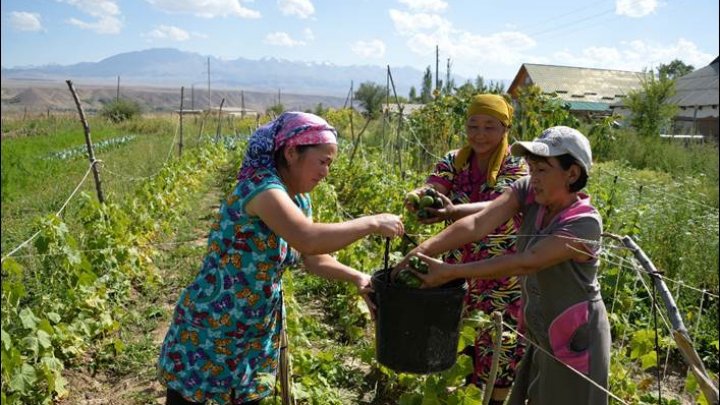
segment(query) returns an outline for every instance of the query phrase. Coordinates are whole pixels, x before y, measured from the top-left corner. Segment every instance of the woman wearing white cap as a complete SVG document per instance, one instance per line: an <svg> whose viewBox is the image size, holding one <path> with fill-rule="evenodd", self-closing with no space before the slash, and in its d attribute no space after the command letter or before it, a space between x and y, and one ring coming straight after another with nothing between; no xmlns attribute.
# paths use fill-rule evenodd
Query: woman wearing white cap
<svg viewBox="0 0 720 405"><path fill-rule="evenodd" d="M578 374L587 377L603 388L607 388L610 350L610 333L606 310L601 297L597 275L602 222L600 215L590 203L589 196L580 191L586 184L592 161L590 145L586 137L575 129L559 126L546 129L534 142L517 142L510 148L514 155L525 156L530 168L530 175L514 183L509 189L480 212L459 220L413 250L409 255L416 255L428 263L430 269L427 275L416 273L427 287L438 286L455 279L523 276L524 322L530 345L518 369L509 404L524 404L526 400L533 404L607 404L607 393ZM446 264L432 257L487 235L500 224L521 212L523 217L517 243L517 253L464 264Z"/></svg>

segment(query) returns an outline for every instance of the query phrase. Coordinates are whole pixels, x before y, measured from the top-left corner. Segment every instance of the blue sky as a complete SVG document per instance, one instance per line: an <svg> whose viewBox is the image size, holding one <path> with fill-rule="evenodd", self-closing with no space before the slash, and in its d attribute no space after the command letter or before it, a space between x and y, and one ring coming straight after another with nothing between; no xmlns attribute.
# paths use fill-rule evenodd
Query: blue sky
<svg viewBox="0 0 720 405"><path fill-rule="evenodd" d="M481 75L487 79L512 79L522 63L539 63L640 71L677 58L698 68L706 65L718 56L718 0L546 0L542 1L432 0L17 0L2 0L2 67L95 62L119 53L161 47L170 47L225 59L273 57L297 61L325 62L342 65L410 66L422 70L435 63L435 44L439 44L442 72L449 57L453 73L470 78Z"/></svg>

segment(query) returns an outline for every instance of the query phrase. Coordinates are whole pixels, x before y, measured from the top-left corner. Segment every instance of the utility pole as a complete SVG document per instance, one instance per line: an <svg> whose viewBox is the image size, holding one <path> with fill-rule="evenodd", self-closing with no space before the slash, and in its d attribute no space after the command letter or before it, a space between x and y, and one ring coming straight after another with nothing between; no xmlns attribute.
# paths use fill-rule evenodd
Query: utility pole
<svg viewBox="0 0 720 405"><path fill-rule="evenodd" d="M208 56L207 61L207 71L208 91L208 109L210 109L211 105L211 95L210 76L210 59Z"/></svg>
<svg viewBox="0 0 720 405"><path fill-rule="evenodd" d="M244 92L245 91L241 90L241 119L245 117L245 105L244 96Z"/></svg>
<svg viewBox="0 0 720 405"><path fill-rule="evenodd" d="M191 87L191 110L194 110L194 84L192 84Z"/></svg>
<svg viewBox="0 0 720 405"><path fill-rule="evenodd" d="M116 98L116 102L120 101L119 100L120 90L120 77L118 74L117 79L117 85Z"/></svg>
<svg viewBox="0 0 720 405"><path fill-rule="evenodd" d="M277 103L279 107L281 104L281 89L278 89L278 103Z"/></svg>
<svg viewBox="0 0 720 405"><path fill-rule="evenodd" d="M450 58L447 59L446 78L446 94L450 94L452 89L451 88L450 75L451 77L451 62Z"/></svg>
<svg viewBox="0 0 720 405"><path fill-rule="evenodd" d="M436 45L436 62L435 81L435 89L437 90L439 87L439 47L440 46Z"/></svg>

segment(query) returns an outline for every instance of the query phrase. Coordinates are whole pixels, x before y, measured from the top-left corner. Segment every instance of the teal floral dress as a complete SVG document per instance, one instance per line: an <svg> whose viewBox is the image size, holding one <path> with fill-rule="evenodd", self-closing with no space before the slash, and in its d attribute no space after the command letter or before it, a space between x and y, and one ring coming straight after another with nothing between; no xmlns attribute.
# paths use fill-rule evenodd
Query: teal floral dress
<svg viewBox="0 0 720 405"><path fill-rule="evenodd" d="M282 304L282 270L298 260L297 252L289 248L287 242L270 230L258 217L245 213L245 204L259 193L271 189L287 190L273 169L255 171L252 175L240 181L222 205L210 232L207 252L198 276L181 294L174 313L174 317L162 347L159 362L159 379L167 387L179 392L188 400L198 402L212 400L221 403L240 403L265 397L272 392L279 354L279 338L284 314ZM307 217L312 215L311 202L308 194L299 194L295 199L296 204Z"/></svg>

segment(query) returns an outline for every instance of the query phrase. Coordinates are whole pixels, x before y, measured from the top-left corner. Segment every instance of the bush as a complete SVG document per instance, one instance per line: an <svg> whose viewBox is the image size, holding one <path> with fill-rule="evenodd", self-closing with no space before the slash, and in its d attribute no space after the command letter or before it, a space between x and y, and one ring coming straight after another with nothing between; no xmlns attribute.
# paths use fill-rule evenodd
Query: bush
<svg viewBox="0 0 720 405"><path fill-rule="evenodd" d="M104 105L100 112L100 115L116 123L131 119L141 114L141 110L140 106L136 101L121 99L119 100L112 101Z"/></svg>

